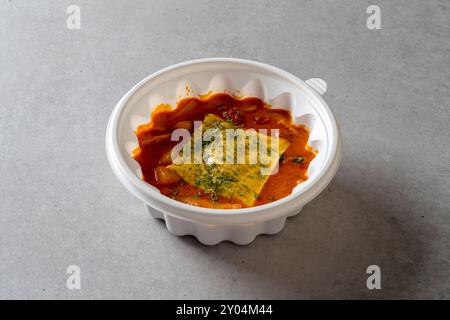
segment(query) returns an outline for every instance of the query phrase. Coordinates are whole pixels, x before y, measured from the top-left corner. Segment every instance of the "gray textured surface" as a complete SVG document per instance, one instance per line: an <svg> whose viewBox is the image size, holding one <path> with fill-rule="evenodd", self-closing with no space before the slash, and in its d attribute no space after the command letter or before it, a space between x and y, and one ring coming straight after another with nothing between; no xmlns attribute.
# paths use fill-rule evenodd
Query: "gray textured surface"
<svg viewBox="0 0 450 320"><path fill-rule="evenodd" d="M2 146L0 169L0 298L450 298L450 164L449 143L450 5L448 1L251 1L35 1L1 0L0 5L0 142ZM289 220L284 230L276 236L262 236L249 246L241 247L228 243L206 248L190 237L179 238L168 234L163 223L151 219L140 202L122 187L109 168L104 151L104 135L108 117L117 100L135 83L150 73L174 63L197 57L229 56L259 60L286 69L302 78L323 77L329 85L325 98L340 121L345 139L344 160L336 177L329 187L298 216ZM79 4L82 11L82 30L70 32L66 27L66 9L69 4ZM369 291L366 287L366 266L380 264L382 272L382 291ZM382 30L372 32L366 28L366 8L370 3L381 6ZM66 266L78 264L82 271L82 290L66 290Z"/></svg>

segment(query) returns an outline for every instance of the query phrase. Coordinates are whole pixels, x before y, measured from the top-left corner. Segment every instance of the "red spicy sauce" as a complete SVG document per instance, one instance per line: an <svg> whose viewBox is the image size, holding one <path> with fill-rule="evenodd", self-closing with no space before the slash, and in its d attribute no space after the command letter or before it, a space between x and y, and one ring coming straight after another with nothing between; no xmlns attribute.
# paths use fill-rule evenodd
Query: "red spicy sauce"
<svg viewBox="0 0 450 320"><path fill-rule="evenodd" d="M289 195L296 186L307 179L307 171L309 164L315 157L315 153L307 144L309 133L307 129L293 123L290 112L283 109L273 109L263 101L257 98L236 98L227 94L215 94L202 98L187 98L180 101L175 109L171 109L169 105L160 105L153 111L150 123L139 126L136 132L139 144L133 155L135 160L140 164L144 180L159 189L161 193L176 200L190 204L205 207L234 209L246 206L238 200L219 196L212 200L210 194L206 194L202 189L186 183L180 179L172 183L161 183L156 172L158 167L163 167L171 163L166 157L178 142L170 139L172 131L177 128L185 128L193 132L193 121L203 121L206 114L210 113L240 125L245 129L279 129L280 136L291 143L281 158L278 172L270 176L254 204L256 206L272 202Z"/></svg>

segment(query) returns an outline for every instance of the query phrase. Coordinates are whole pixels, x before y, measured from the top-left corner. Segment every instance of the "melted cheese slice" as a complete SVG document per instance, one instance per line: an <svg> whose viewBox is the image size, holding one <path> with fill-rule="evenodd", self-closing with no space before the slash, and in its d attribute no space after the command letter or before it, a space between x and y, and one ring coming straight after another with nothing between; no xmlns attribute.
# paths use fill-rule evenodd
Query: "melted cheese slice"
<svg viewBox="0 0 450 320"><path fill-rule="evenodd" d="M199 187L210 194L213 201L219 195L239 200L249 207L254 203L270 175L278 169L278 162L281 155L289 146L289 142L276 136L270 136L251 130L245 131L238 126L209 113L201 124L202 142L200 134L189 139L191 154L190 160L183 159L183 153L180 153L169 167L176 171L186 183ZM201 159L193 155L196 150L203 150L203 155ZM230 134L239 132L240 128L241 140L237 137L230 138ZM205 137L210 137L211 142L205 141ZM231 145L226 143L234 141ZM258 152L262 149L266 152ZM193 160L197 158L197 163Z"/></svg>

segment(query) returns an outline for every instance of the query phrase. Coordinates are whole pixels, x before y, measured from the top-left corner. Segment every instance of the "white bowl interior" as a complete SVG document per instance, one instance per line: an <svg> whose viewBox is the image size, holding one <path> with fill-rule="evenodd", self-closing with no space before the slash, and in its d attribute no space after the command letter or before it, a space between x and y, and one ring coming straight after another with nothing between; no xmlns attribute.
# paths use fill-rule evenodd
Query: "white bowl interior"
<svg viewBox="0 0 450 320"><path fill-rule="evenodd" d="M311 162L308 171L308 180L294 188L293 193L299 192L321 172L330 153L331 132L327 129L332 121L324 110L320 101L308 85L287 73L281 70L274 68L277 72L253 65L249 65L233 61L211 61L184 65L174 69L164 70L138 84L125 103L119 116L117 128L117 137L121 155L132 172L141 178L141 170L139 164L132 158L131 153L137 146L137 139L134 132L138 125L149 122L152 109L161 103L165 103L175 107L177 101L186 97L211 92L215 93L224 92L241 96L255 96L271 104L273 108L283 108L290 111L295 123L304 125L310 130L309 145L318 152L315 159ZM157 189L148 184L149 188Z"/></svg>

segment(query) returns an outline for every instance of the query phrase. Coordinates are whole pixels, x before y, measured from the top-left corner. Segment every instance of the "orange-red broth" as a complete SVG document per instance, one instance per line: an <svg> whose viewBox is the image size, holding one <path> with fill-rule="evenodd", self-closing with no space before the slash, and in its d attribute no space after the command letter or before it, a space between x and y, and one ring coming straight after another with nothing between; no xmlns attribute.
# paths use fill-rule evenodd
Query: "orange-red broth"
<svg viewBox="0 0 450 320"><path fill-rule="evenodd" d="M160 105L153 111L150 123L138 127L136 134L140 145L134 152L133 157L141 166L144 181L156 187L165 195L179 201L202 207L233 209L247 207L237 199L232 199L220 196L212 200L210 194L206 194L203 190L187 183L180 179L168 183L158 176L161 170L169 170L166 166L170 164L170 151L179 141L171 141L171 132L177 128L184 128L193 132L193 120L203 121L206 114L210 113L241 125L245 129L279 129L280 137L289 141L290 145L281 158L278 172L270 176L255 202L253 206L257 206L275 201L291 194L294 187L307 179L307 171L309 164L315 156L315 152L308 145L309 132L305 127L293 124L290 112L282 109L273 109L263 101L257 98L247 98L241 99L225 94L214 94L201 99L195 98L187 98L180 101L174 109L167 105Z"/></svg>

